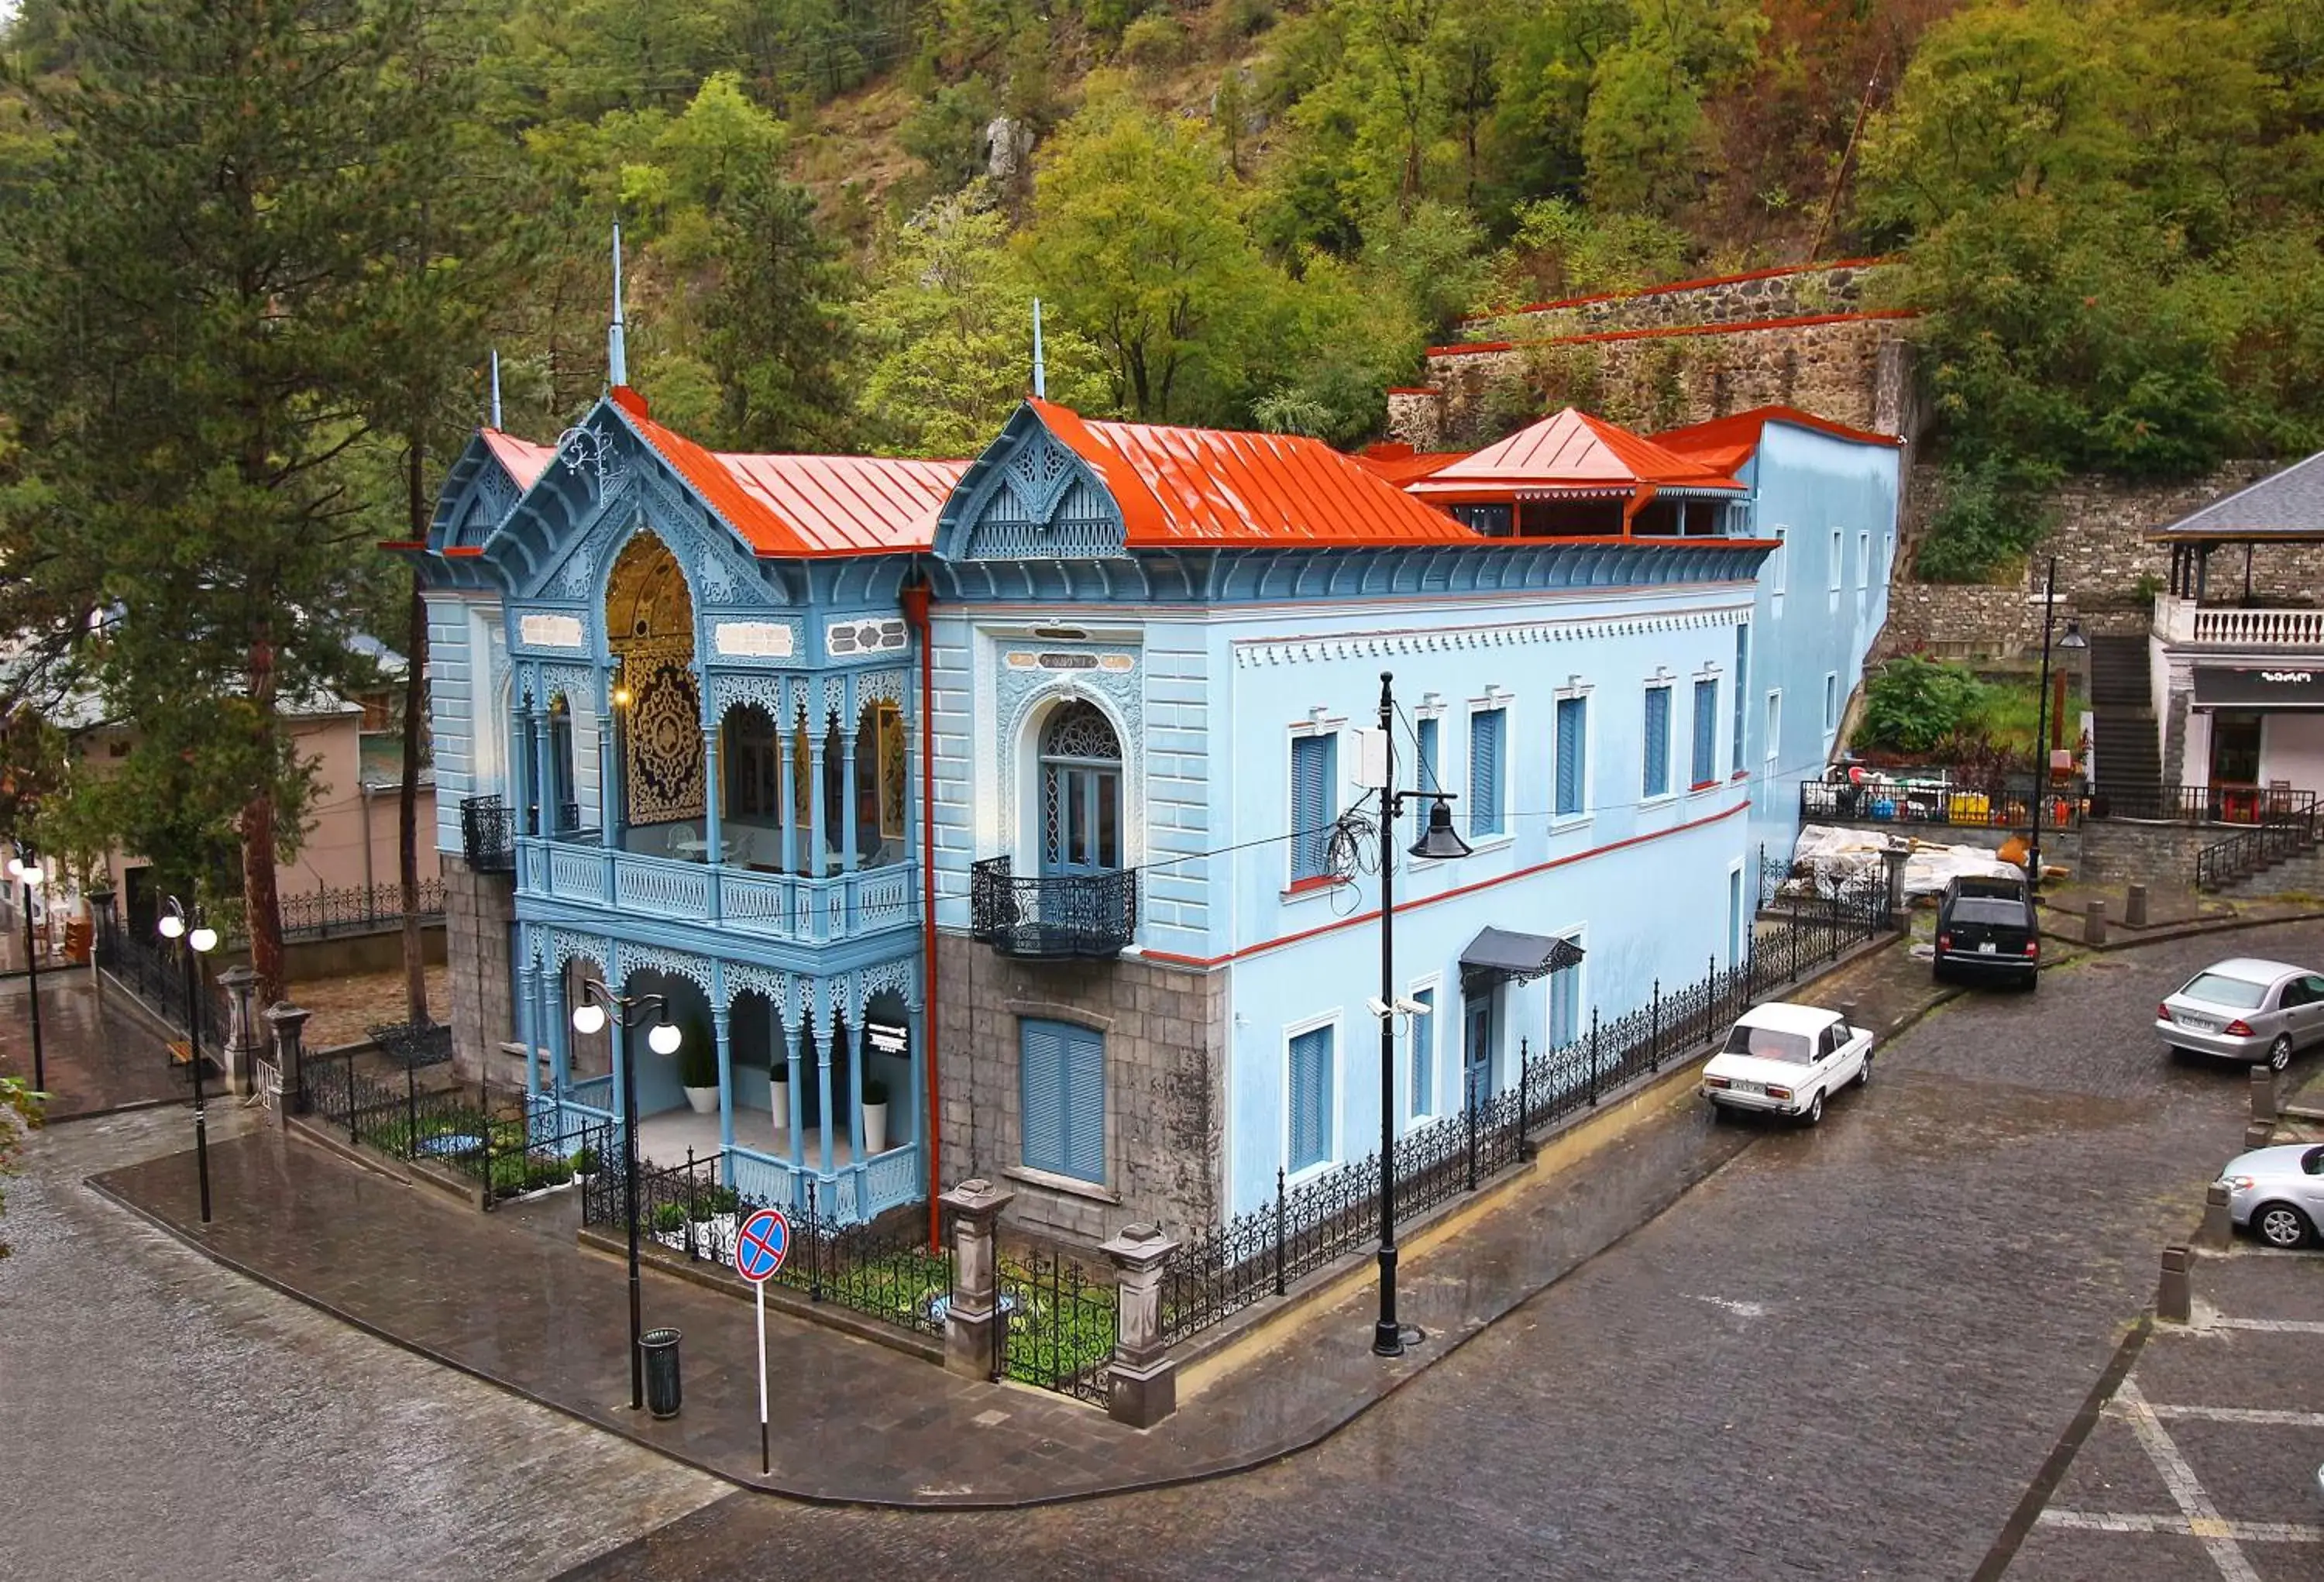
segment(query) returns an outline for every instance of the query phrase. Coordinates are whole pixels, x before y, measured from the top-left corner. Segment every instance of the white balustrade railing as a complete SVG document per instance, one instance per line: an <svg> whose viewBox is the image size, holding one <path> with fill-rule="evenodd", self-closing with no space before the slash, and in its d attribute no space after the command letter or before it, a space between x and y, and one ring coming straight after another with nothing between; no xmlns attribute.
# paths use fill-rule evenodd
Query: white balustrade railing
<svg viewBox="0 0 2324 1582"><path fill-rule="evenodd" d="M2324 610L2287 608L2197 608L2193 613L2191 641L2199 643L2252 648L2312 649L2324 648Z"/></svg>
<svg viewBox="0 0 2324 1582"><path fill-rule="evenodd" d="M701 921L735 932L804 944L828 943L917 921L918 864L911 862L823 878L767 874L738 867L719 867L628 852L607 855L602 847L525 837L518 842L518 878L523 892L657 917ZM714 883L719 898L718 917L711 916Z"/></svg>

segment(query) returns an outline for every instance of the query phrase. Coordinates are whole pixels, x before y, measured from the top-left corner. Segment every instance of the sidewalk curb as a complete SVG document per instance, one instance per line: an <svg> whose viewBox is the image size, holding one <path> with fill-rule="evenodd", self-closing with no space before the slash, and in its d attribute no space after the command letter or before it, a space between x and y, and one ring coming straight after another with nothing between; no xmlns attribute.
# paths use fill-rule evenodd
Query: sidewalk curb
<svg viewBox="0 0 2324 1582"><path fill-rule="evenodd" d="M2225 933L2324 921L2324 910L2310 910L2287 915L2264 918L2229 917L2139 930L2134 937L2119 938L2111 933L2106 944L2090 945L2065 930L2043 930L2044 936L2092 954L2105 954L2217 933ZM2108 920L2109 930L2120 927L2119 920ZM2070 919L2074 914L2060 913L2061 917Z"/></svg>
<svg viewBox="0 0 2324 1582"><path fill-rule="evenodd" d="M653 1439L623 1421L552 1399L415 1339L397 1335L330 1301L292 1286L218 1249L88 1176L82 1185L217 1264L396 1347L702 1472L733 1487L820 1506L897 1511L999 1511L1065 1504L1188 1485L1259 1470L1318 1448L1554 1287L1583 1270L1655 1222L1762 1139L1755 1133L1732 1152L1664 1183L1639 1199L1639 1214L1610 1237L1547 1279L1515 1292L1493 1315L1456 1332L1438 1331L1424 1356L1336 1420L1262 1449L1236 1454L1230 1461L1119 1483L1103 1488L1010 1496L900 1499L823 1494L720 1467L684 1448ZM1504 1178L1445 1219L1455 1222L1508 1207L1511 1188L1550 1180L1530 1165ZM1892 1039L1968 990L1948 986L1889 1021L1881 1036ZM1673 1089L1664 1106L1674 1109L1685 1100L1678 1066L1628 1096L1634 1101L1667 1084ZM1905 937L1895 934L1840 958L1832 971L1896 948ZM1316 1295L1343 1300L1332 1288L1364 1278L1360 1266L1325 1281ZM1579 1167L1599 1150L1592 1147L1554 1173ZM1307 1320L1328 1303L1312 1299L1313 1308L1290 1328ZM1271 1324L1245 1339L1256 1343ZM649 1266L665 1280L680 1278ZM1813 979L1794 989L1812 992Z"/></svg>

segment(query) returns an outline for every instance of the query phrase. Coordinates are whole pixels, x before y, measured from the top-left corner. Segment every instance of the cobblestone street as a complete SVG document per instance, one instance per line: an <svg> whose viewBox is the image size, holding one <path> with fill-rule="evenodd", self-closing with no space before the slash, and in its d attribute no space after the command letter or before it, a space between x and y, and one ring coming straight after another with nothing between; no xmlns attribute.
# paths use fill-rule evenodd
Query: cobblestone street
<svg viewBox="0 0 2324 1582"><path fill-rule="evenodd" d="M2049 976L2038 995L1975 995L1941 1011L1884 1052L1873 1087L1836 1103L1821 1131L1774 1130L1673 1210L1486 1333L1314 1454L1227 1482L1006 1517L825 1512L731 1497L587 1569L591 1578L825 1576L868 1568L915 1575L1169 1577L1473 1575L1579 1577L1965 1577L1977 1570L2153 1290L2157 1248L2192 1229L2209 1174L2239 1146L2246 1096L2238 1072L2169 1064L2148 1029L2154 999L2198 965L2230 953L2313 953L2319 931L2310 926L2181 941L2092 960ZM2025 1572L2061 1582L2117 1576L2116 1551L2052 1543ZM2274 1561L2311 1562L2315 1551L2279 1545Z"/></svg>
<svg viewBox="0 0 2324 1582"><path fill-rule="evenodd" d="M1967 1577L1992 1557L2011 1516L2153 1292L2157 1247L2191 1230L2209 1175L2240 1145L2246 1092L2238 1072L2169 1064L2148 1031L2153 1000L2195 966L2229 953L2314 954L2313 925L2167 943L2054 970L2037 995L1971 995L1884 1048L1871 1087L1839 1098L1819 1131L1734 1124L1750 1147L1665 1214L1489 1328L1316 1450L1246 1476L1156 1493L997 1514L821 1509L742 1493L389 1346L217 1270L80 1186L80 1176L164 1149L180 1109L69 1124L41 1140L6 1222L20 1254L0 1268L0 1472L14 1486L105 1489L108 1501L56 1500L11 1541L23 1576L315 1576L701 1577L861 1574L1122 1577L1415 1576ZM2138 1452L2126 1420L2107 1420L2015 1555L2015 1574L2063 1582L2118 1575L2127 1555L2154 1575L2208 1576L2204 1546L2168 1531L2142 1543L2075 1525L2075 1513L2174 1513L2155 1477L2113 1499L2086 1481ZM2151 1363L2147 1395L2161 1405L2264 1406L2264 1380L2173 1384ZM2293 1522L2313 1486L2213 1492L2230 1518ZM2246 1469L2206 1440L2218 1423L2172 1420L2171 1436L2226 1483ZM2269 1582L2316 1559L2311 1545L2251 1542L2242 1551Z"/></svg>

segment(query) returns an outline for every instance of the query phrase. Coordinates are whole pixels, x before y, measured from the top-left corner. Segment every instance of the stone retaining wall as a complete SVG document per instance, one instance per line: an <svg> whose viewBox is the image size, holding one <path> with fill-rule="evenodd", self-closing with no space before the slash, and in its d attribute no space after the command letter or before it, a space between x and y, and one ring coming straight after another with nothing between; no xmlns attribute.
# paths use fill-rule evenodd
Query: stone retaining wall
<svg viewBox="0 0 2324 1582"><path fill-rule="evenodd" d="M1619 292L1571 298L1506 314L1480 316L1462 321L1462 338L1531 340L1596 332L1713 325L1855 311L1881 304L1867 301L1866 286L1895 266L1892 259L1856 259L1748 273Z"/></svg>
<svg viewBox="0 0 2324 1582"><path fill-rule="evenodd" d="M1911 560L1943 496L1941 467L1927 463L1913 467L1889 615L1875 657L1917 652L1954 658L2015 658L2038 650L2043 611L2038 593L2052 555L2057 558L2059 616L2076 615L2089 633L2129 634L2144 632L2151 622L2151 596L2139 593L2140 578L2168 579L2169 547L2148 541L2144 535L2278 468L2280 462L2232 461L2199 481L2167 485L2138 485L2096 477L2070 478L2047 496L2052 531L2029 558L2003 581L1992 584L1928 584L1910 578ZM2324 546L2263 545L2251 557L2254 597L2311 602L2324 587ZM2244 567L2241 554L2223 550L2212 560L2211 593L2241 594Z"/></svg>

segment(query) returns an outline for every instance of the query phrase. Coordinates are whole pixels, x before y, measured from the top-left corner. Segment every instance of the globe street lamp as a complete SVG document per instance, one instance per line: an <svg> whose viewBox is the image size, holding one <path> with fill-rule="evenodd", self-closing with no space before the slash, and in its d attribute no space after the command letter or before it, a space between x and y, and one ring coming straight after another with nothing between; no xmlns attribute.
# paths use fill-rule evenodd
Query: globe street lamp
<svg viewBox="0 0 2324 1582"><path fill-rule="evenodd" d="M1394 824L1407 798L1422 798L1431 801L1427 828L1409 851L1417 858L1442 859L1470 856L1471 848L1453 829L1449 806L1451 793L1429 791L1395 791L1393 672L1383 671L1379 725L1388 744L1381 793L1380 846L1381 894L1381 985L1379 998L1370 1003L1380 1023L1380 1243L1379 1254L1379 1309L1372 1349L1379 1356L1399 1356L1405 1349L1405 1334L1396 1314L1395 1171L1394 1078L1395 1017L1399 1011L1408 1016L1420 1009L1416 1003L1397 997L1394 985L1393 949Z"/></svg>
<svg viewBox="0 0 2324 1582"><path fill-rule="evenodd" d="M196 914L190 921L179 899L171 895L156 928L164 939L181 942L185 969L186 1016L192 1087L192 1110L198 1183L201 1223L208 1224L211 1218L211 1193L207 1155L206 1115L197 995L197 958L213 951L218 941L218 934Z"/></svg>
<svg viewBox="0 0 2324 1582"><path fill-rule="evenodd" d="M42 1032L38 986L39 958L32 913L34 884L44 876L36 858L29 847L20 847L11 858L7 868L23 885L24 901L23 905L28 990L34 1090L46 1090Z"/></svg>
<svg viewBox="0 0 2324 1582"><path fill-rule="evenodd" d="M2029 892L2038 892L2042 880L2041 837L2050 777L2049 705L2052 626L2057 560L2053 554L2049 562L2043 595L2043 633L2037 715L2033 813L2028 868ZM2056 639L2055 647L2070 652L2088 649L2077 618L2069 617L2063 634Z"/></svg>
<svg viewBox="0 0 2324 1582"><path fill-rule="evenodd" d="M622 1161L627 1259L629 1348L633 1411L644 1409L641 1281L637 1188L635 1062L625 1052L622 1060ZM682 1044L681 1029L668 1020L665 998L659 995L619 995L594 978L583 980L583 1003L571 1013L572 1028L587 1037L606 1030L611 1012L624 1031L654 1018L646 1041L655 1054L674 1056Z"/></svg>

